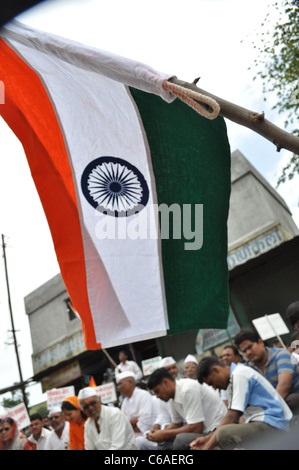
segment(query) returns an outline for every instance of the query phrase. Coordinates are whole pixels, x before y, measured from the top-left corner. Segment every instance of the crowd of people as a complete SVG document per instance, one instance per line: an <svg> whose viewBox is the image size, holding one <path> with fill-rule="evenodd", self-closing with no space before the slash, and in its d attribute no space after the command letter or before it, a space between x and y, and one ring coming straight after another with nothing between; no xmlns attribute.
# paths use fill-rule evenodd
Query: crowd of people
<svg viewBox="0 0 299 470"><path fill-rule="evenodd" d="M223 348L220 356L207 355L199 361L193 354L187 354L181 375L174 357L162 358L158 369L145 379L137 362L129 360L125 350L119 353L120 362L115 371L115 380L119 395L119 403L103 405L95 387L86 387L80 390L78 395L66 398L60 407L51 409L47 424L38 413L31 416L28 436L18 429L15 421L11 418L4 418L0 424L0 450L17 450L187 450L194 451L204 449L255 449L264 442L267 447L271 443L286 442L299 413L299 378L298 349L299 317L294 321L291 308L288 319L295 330L291 346L274 344L271 348L264 343L255 330L243 328L234 338L234 344L230 343Z"/></svg>

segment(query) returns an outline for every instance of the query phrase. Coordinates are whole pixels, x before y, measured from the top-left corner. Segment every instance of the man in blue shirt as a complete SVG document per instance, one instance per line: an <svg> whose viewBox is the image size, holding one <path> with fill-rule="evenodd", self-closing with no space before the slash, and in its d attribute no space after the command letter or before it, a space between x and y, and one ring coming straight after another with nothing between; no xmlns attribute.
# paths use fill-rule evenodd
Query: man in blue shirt
<svg viewBox="0 0 299 470"><path fill-rule="evenodd" d="M194 450L209 450L216 447L221 449L250 448L250 440L258 438L262 435L267 436L271 433L276 434L280 431L287 431L292 417L292 412L282 398L268 381L259 373L250 367L240 364L222 365L217 358L210 356L202 359L199 364L198 380L219 389L229 389L228 411L216 430L208 436L196 438L189 447ZM244 422L240 423L241 415Z"/></svg>
<svg viewBox="0 0 299 470"><path fill-rule="evenodd" d="M254 330L245 328L240 330L234 339L235 343L248 360L245 364L255 369L263 375L268 380L287 403L294 414L299 414L299 366L286 348L273 348L267 347L259 336Z"/></svg>

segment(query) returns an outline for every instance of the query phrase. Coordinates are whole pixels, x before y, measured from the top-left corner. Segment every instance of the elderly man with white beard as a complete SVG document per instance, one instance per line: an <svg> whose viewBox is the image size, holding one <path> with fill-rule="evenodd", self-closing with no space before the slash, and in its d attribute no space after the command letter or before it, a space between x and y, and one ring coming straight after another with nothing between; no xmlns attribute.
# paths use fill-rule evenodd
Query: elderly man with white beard
<svg viewBox="0 0 299 470"><path fill-rule="evenodd" d="M44 450L69 450L69 424L66 420L64 416L60 407L56 407L51 410L49 415L51 422L52 430L48 437L45 445Z"/></svg>
<svg viewBox="0 0 299 470"><path fill-rule="evenodd" d="M138 450L135 440L135 435L128 419L121 410L115 407L111 407L101 404L100 398L93 387L87 387L79 391L78 400L82 411L89 417L85 424L84 434L85 450Z"/></svg>

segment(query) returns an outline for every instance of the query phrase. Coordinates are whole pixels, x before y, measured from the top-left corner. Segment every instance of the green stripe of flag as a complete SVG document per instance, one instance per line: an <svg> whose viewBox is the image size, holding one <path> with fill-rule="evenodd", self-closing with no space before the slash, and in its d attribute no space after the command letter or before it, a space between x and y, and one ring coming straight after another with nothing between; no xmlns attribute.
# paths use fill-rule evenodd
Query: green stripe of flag
<svg viewBox="0 0 299 470"><path fill-rule="evenodd" d="M200 116L184 103L177 99L171 104L165 102L160 97L130 88L131 94L138 108L150 149L157 191L158 205L164 203L169 206L179 204L182 211L184 203L191 205L193 217L193 231L195 227L194 222L195 204L203 204L203 246L198 250L184 250L185 238L173 239L171 232L169 239L162 239L162 256L166 298L170 328L168 333L172 334L191 329L210 328L226 328L229 310L227 254L227 222L230 192L230 149L224 120L220 117L214 120L208 120Z"/></svg>

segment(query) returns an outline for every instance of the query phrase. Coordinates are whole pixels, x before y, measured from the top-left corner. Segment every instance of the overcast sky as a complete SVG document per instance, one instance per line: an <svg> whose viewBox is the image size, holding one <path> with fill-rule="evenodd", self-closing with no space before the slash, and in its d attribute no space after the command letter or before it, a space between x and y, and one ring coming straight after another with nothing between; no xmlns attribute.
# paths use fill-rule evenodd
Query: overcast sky
<svg viewBox="0 0 299 470"><path fill-rule="evenodd" d="M271 110L276 98L272 96L264 103L261 81L253 81L254 72L248 70L257 54L252 44L266 14L269 0L188 0L184 2L175 0L152 0L148 2L137 0L56 0L43 2L17 18L25 24L148 64L159 71L175 75L180 79L191 82L197 77L201 77L199 87L225 99L251 110L265 113L267 118L278 126L283 127L284 118ZM25 156L20 143L1 119L0 122L0 199L1 203L0 230L7 238L7 257L13 310L18 338L24 380L32 376L31 343L28 321L24 308L24 297L59 272L58 266L46 220L30 174ZM252 131L226 120L232 152L238 148L274 187L281 170L291 155L288 151L277 152L274 145ZM10 324L3 263L0 269L0 306L1 320L0 343L0 390L19 380L17 365L13 346L5 343L11 343ZM295 222L299 225L298 194L298 177L292 181L279 187L279 192L291 209ZM28 388L33 405L42 399L39 386Z"/></svg>

